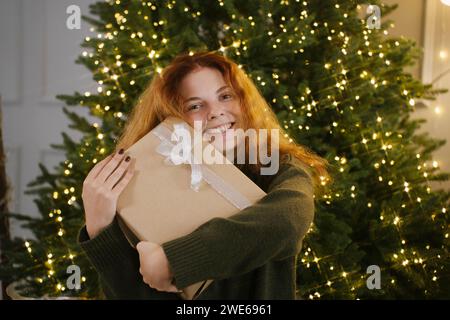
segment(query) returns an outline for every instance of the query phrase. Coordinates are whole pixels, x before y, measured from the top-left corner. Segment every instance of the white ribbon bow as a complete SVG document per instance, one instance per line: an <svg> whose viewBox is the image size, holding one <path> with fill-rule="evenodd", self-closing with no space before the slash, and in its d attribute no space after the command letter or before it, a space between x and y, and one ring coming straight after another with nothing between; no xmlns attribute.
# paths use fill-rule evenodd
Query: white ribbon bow
<svg viewBox="0 0 450 320"><path fill-rule="evenodd" d="M191 167L191 188L198 193L202 180L202 169L201 164L194 163L193 159L191 137L189 129L187 129L183 123L174 123L174 130L171 135L171 140L176 142L176 144L172 143L164 137L158 135L162 141L161 142L156 149L158 153L166 157L164 160L165 163L170 165L189 164Z"/></svg>

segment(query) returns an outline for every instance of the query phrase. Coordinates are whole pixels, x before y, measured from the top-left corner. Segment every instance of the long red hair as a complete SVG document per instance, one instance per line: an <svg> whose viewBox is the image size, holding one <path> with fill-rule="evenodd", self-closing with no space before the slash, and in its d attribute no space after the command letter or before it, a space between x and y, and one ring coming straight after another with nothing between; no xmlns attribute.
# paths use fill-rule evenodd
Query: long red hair
<svg viewBox="0 0 450 320"><path fill-rule="evenodd" d="M309 167L312 174L315 186L329 179L327 168L327 161L304 146L300 145L288 137L288 135L280 125L276 116L272 109L265 100L253 82L237 64L228 58L214 51L186 53L178 56L158 74L153 77L149 85L139 97L135 106L132 110L122 133L117 142L116 151L122 148L126 149L132 145L160 123L168 116L174 116L184 119L182 97L179 92L181 82L185 76L197 68L202 67L214 68L220 71L226 83L232 87L240 101L242 118L241 127L245 130L249 128L260 129L275 129L279 129L279 144L280 160L286 155L290 154ZM257 173L261 166L258 156L258 163L242 165ZM270 133L267 140L270 144Z"/></svg>

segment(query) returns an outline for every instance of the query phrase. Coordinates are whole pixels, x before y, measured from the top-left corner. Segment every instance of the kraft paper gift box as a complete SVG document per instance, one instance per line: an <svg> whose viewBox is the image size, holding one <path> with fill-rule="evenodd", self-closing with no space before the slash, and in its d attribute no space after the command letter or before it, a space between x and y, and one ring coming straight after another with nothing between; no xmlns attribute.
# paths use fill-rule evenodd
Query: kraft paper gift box
<svg viewBox="0 0 450 320"><path fill-rule="evenodd" d="M194 140L194 128L179 118L169 117L127 149L126 153L135 159L135 173L119 197L117 205L117 211L120 225L130 244L134 246L140 241L145 240L160 244L188 234L204 223L215 217L222 217L226 218L253 204L264 196L265 192L244 174L219 151L215 151L220 163L211 163L203 160L203 157L198 158L199 153L194 153L194 144L201 142L199 150L203 151L205 147L214 148L211 144L201 139ZM179 297L188 301L197 298L199 294L209 286L213 280L209 279L180 289ZM191 136L191 156L186 156L183 161L174 157L174 147L188 141L181 139L182 135L176 134L178 129L185 129ZM194 155L200 160L201 164L194 162Z"/></svg>

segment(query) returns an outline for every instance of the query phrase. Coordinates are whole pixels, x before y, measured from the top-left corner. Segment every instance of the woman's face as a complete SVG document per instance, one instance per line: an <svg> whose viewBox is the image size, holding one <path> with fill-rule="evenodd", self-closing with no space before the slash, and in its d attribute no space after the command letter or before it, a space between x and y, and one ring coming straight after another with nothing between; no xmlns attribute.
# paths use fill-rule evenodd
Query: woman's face
<svg viewBox="0 0 450 320"><path fill-rule="evenodd" d="M202 121L203 135L204 139L208 140L219 150L224 152L235 147L234 142L234 137L229 129L236 129L240 127L241 119L241 110L238 97L230 86L227 86L219 70L211 68L203 67L188 74L181 82L180 93L183 98L183 111L187 122L194 128L194 121ZM218 137L222 137L222 145L218 141Z"/></svg>

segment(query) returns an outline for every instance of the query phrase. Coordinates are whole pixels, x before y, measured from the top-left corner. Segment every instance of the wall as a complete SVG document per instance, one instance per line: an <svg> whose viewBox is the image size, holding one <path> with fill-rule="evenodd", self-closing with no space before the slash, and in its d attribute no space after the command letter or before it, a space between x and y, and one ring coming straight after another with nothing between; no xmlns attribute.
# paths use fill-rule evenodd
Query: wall
<svg viewBox="0 0 450 320"><path fill-rule="evenodd" d="M390 36L404 36L416 41L423 51L423 57L416 65L406 70L426 83L431 83L444 72L450 70L450 7L442 4L440 0L385 0L385 2L391 4L395 3L399 4L399 8L386 18L394 20L395 26L390 32ZM413 118L424 118L428 122L422 126L421 132L427 132L433 137L447 140L446 144L433 155L442 170L450 172L450 92L439 96L436 101L423 101L427 108L417 110ZM434 82L435 88L450 88L450 71ZM450 182L443 183L431 183L433 188L444 188L450 190Z"/></svg>
<svg viewBox="0 0 450 320"><path fill-rule="evenodd" d="M38 216L38 211L32 196L24 194L28 183L40 174L38 163L42 163L50 170L61 161L65 160L64 153L51 149L50 144L62 144L61 132L65 132L75 140L80 139L80 134L68 128L69 122L62 110L63 103L55 99L55 95L62 93L71 94L77 90L81 92L97 90L90 71L74 62L82 51L80 44L86 35L94 36L87 23L81 22L81 30L69 30L66 26L67 13L66 8L72 4L79 5L83 14L88 12L88 4L95 0L0 0L0 93L3 103L3 121L2 126L6 155L6 171L12 187L12 199L9 211L25 213L31 216ZM11 228L12 236L31 236L28 232L22 229L13 221ZM88 117L86 110L79 108L77 112Z"/></svg>

